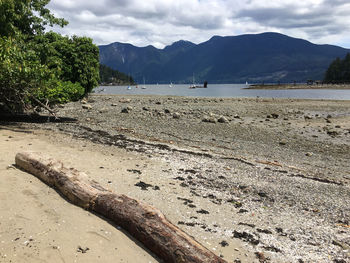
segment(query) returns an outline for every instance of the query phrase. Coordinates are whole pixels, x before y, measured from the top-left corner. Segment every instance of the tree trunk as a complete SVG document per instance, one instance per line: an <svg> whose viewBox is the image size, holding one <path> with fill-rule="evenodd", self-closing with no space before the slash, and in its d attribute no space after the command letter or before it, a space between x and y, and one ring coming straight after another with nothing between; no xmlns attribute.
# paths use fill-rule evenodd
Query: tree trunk
<svg viewBox="0 0 350 263"><path fill-rule="evenodd" d="M146 247L166 262L191 262L195 263L204 262L222 263L227 262L214 254L166 219L164 215L159 210L140 201L136 200L124 195L120 195L107 190L101 186L95 181L88 179L87 175L73 168L65 168L61 162L51 159L45 158L36 153L25 152L16 154L16 165L37 177L47 184L55 188L73 203L81 207L98 213L109 219L122 227Z"/></svg>

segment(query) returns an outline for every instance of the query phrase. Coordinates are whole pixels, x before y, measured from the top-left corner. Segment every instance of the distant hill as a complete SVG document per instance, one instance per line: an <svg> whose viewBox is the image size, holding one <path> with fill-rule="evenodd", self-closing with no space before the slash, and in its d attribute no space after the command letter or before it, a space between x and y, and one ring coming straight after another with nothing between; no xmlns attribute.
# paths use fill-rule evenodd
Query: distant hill
<svg viewBox="0 0 350 263"><path fill-rule="evenodd" d="M113 69L105 65L101 64L100 63L99 69L99 73L100 77L99 84L106 85L111 85L109 84L116 85L133 85L134 83L132 76L127 75L123 73Z"/></svg>
<svg viewBox="0 0 350 263"><path fill-rule="evenodd" d="M99 46L100 52L100 63L128 74L132 75L136 82L143 82L143 77L147 83L191 83L194 74L196 83L202 83L205 79L210 83L243 83L247 81L251 83L267 82L304 82L309 79L322 80L325 72L332 61L337 57L343 58L350 50L330 45L316 45L305 40L299 39L276 33L261 33L263 34L220 37L216 35L207 41L197 45L190 42L181 40L163 49L158 49L152 46L140 47L117 42L107 45Z"/></svg>

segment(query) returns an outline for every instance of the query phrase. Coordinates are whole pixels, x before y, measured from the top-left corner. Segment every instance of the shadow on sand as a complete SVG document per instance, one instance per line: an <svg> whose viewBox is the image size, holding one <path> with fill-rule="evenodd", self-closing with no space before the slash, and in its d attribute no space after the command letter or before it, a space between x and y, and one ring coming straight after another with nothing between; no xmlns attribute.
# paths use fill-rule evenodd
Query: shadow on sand
<svg viewBox="0 0 350 263"><path fill-rule="evenodd" d="M12 115L10 114L1 114L0 112L0 122L4 125L12 123L19 123L17 122L24 123L44 123L51 122L56 123L77 122L77 119L66 117L57 117L47 115L21 114Z"/></svg>

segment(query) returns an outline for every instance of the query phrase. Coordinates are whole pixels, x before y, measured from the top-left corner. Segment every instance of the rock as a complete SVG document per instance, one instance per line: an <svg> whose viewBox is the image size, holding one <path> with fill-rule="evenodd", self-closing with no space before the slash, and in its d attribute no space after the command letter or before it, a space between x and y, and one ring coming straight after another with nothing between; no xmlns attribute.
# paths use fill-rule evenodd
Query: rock
<svg viewBox="0 0 350 263"><path fill-rule="evenodd" d="M202 209L195 212L198 212L196 213L204 214L208 214L210 213L206 210Z"/></svg>
<svg viewBox="0 0 350 263"><path fill-rule="evenodd" d="M305 155L309 157L310 157L314 154L310 152L309 152L308 151Z"/></svg>
<svg viewBox="0 0 350 263"><path fill-rule="evenodd" d="M286 145L287 143L287 141L283 139L280 141L279 140L279 144L282 145Z"/></svg>
<svg viewBox="0 0 350 263"><path fill-rule="evenodd" d="M222 247L224 247L229 246L229 244L224 240L219 243Z"/></svg>
<svg viewBox="0 0 350 263"><path fill-rule="evenodd" d="M90 249L88 247L84 248L83 249L80 245L79 247L78 245L77 252L85 253Z"/></svg>
<svg viewBox="0 0 350 263"><path fill-rule="evenodd" d="M258 195L263 198L266 198L268 195L264 192L259 192Z"/></svg>
<svg viewBox="0 0 350 263"><path fill-rule="evenodd" d="M154 104L161 105L161 103L162 102L158 101Z"/></svg>
<svg viewBox="0 0 350 263"><path fill-rule="evenodd" d="M234 233L233 237L236 238L240 239L246 242L248 242L254 245L258 245L260 242L259 240L255 239L253 235L247 232L243 231L244 232L239 232L235 230L234 229Z"/></svg>
<svg viewBox="0 0 350 263"><path fill-rule="evenodd" d="M149 190L146 188L151 187L152 187L152 185L144 182L142 181L139 182L134 185L137 186L141 188L141 190Z"/></svg>
<svg viewBox="0 0 350 263"><path fill-rule="evenodd" d="M271 114L272 118L277 119L279 116L279 114L273 113Z"/></svg>
<svg viewBox="0 0 350 263"><path fill-rule="evenodd" d="M181 115L179 114L181 113L176 112L174 113L173 114L173 118L175 119L179 119Z"/></svg>
<svg viewBox="0 0 350 263"><path fill-rule="evenodd" d="M84 98L80 101L82 104L87 104L87 100L88 99Z"/></svg>
<svg viewBox="0 0 350 263"><path fill-rule="evenodd" d="M151 110L147 107L145 106L141 109L145 111L149 111Z"/></svg>
<svg viewBox="0 0 350 263"><path fill-rule="evenodd" d="M170 112L170 110L168 109L164 109L164 113L165 113L169 114Z"/></svg>
<svg viewBox="0 0 350 263"><path fill-rule="evenodd" d="M327 134L331 136L335 136L339 135L339 132L335 130L331 130L333 129L329 130L328 129Z"/></svg>
<svg viewBox="0 0 350 263"><path fill-rule="evenodd" d="M206 122L212 123L216 123L217 121L215 117L211 116L212 117L208 117L208 121Z"/></svg>
<svg viewBox="0 0 350 263"><path fill-rule="evenodd" d="M304 115L304 119L307 120L313 119L312 118L312 117L307 115Z"/></svg>
<svg viewBox="0 0 350 263"><path fill-rule="evenodd" d="M88 110L92 109L92 105L88 104L83 104L82 107L83 109L87 109Z"/></svg>
<svg viewBox="0 0 350 263"><path fill-rule="evenodd" d="M124 108L120 111L123 113L129 113L132 109L133 108L129 106Z"/></svg>
<svg viewBox="0 0 350 263"><path fill-rule="evenodd" d="M237 119L240 119L240 116L237 114L236 113L233 117Z"/></svg>
<svg viewBox="0 0 350 263"><path fill-rule="evenodd" d="M263 229L257 228L256 230L261 233L269 234L273 234L271 233L273 232L267 229Z"/></svg>
<svg viewBox="0 0 350 263"><path fill-rule="evenodd" d="M107 113L108 111L109 110L102 108L104 109L100 109L99 112L100 113Z"/></svg>
<svg viewBox="0 0 350 263"><path fill-rule="evenodd" d="M129 99L120 99L119 102L122 103L129 103L132 101Z"/></svg>
<svg viewBox="0 0 350 263"><path fill-rule="evenodd" d="M127 171L135 174L139 174L139 175L143 173L139 170L135 169L127 169Z"/></svg>
<svg viewBox="0 0 350 263"><path fill-rule="evenodd" d="M229 122L227 118L223 116L221 116L218 120L219 123L228 123Z"/></svg>
<svg viewBox="0 0 350 263"><path fill-rule="evenodd" d="M112 102L111 106L115 107L119 105L115 103L113 103Z"/></svg>

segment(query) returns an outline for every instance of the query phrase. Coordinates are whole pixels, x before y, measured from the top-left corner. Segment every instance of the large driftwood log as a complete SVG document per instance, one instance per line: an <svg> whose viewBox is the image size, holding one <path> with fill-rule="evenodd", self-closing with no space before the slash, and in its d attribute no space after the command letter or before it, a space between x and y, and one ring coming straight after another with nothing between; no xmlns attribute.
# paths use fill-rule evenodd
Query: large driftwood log
<svg viewBox="0 0 350 263"><path fill-rule="evenodd" d="M157 209L147 204L131 198L127 196L114 193L102 187L95 181L88 179L87 175L73 168L65 168L61 162L51 159L45 158L36 153L28 152L23 152L16 155L15 160L17 166L34 175L50 186L55 188L73 203L85 209L97 212L123 228L150 250L166 262L191 262L195 263L204 262L227 262L214 254L177 227L168 221L162 213Z"/></svg>

